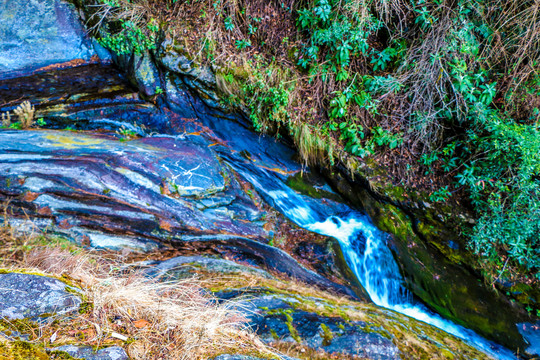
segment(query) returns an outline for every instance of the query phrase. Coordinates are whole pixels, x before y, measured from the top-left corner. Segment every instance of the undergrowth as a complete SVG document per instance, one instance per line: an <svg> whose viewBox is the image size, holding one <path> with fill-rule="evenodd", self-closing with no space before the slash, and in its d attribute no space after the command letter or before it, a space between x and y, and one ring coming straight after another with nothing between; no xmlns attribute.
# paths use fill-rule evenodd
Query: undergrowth
<svg viewBox="0 0 540 360"><path fill-rule="evenodd" d="M102 36L102 42L113 50L139 52L154 49L155 39L176 39L174 44L200 64L211 64L217 73L219 87L225 102L247 111L256 129L293 138L304 160L311 165L342 164L354 175L363 159L370 158L391 175L390 184L423 190L431 202L461 201L469 205L476 212L476 221L472 226L464 225L462 232L469 238L469 246L485 264L486 275L494 278L507 271L533 279L540 276L539 234L540 230L540 137L538 123L540 116L540 40L539 3L534 1L470 0L297 0L269 1L197 0L193 1L121 0L96 0L97 12L92 20L96 29L106 25L109 35Z"/></svg>

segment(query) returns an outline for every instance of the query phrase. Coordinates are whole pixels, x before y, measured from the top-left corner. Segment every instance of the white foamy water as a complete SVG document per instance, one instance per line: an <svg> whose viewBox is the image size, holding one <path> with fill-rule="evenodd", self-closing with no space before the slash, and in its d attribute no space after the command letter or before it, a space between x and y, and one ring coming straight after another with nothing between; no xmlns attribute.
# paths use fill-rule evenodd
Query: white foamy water
<svg viewBox="0 0 540 360"><path fill-rule="evenodd" d="M300 226L316 233L336 238L339 242L343 253L349 266L376 305L387 308L427 323L458 337L475 347L498 359L516 359L515 355L510 351L481 337L472 331L443 318L430 310L422 304L414 301L405 287L396 262L386 243L384 234L373 225L368 217L359 213L351 212L344 216L331 215L321 222L317 220L321 215L317 214L302 197L288 189L265 192L273 201L275 207L291 220Z"/></svg>

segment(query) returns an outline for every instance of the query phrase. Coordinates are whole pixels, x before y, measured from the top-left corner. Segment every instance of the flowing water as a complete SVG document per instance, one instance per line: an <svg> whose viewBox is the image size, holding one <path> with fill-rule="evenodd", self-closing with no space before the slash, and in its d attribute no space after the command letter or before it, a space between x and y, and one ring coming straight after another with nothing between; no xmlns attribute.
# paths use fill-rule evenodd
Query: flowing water
<svg viewBox="0 0 540 360"><path fill-rule="evenodd" d="M486 340L474 332L441 317L414 299L404 286L397 264L385 241L385 234L376 228L367 216L345 207L339 209L337 214L335 208L325 206L295 192L264 170L235 162L229 163L253 184L261 195L278 210L299 226L319 234L336 238L339 242L343 253L349 266L376 305L404 314L432 325L458 337L498 359L515 359L515 355L510 350Z"/></svg>

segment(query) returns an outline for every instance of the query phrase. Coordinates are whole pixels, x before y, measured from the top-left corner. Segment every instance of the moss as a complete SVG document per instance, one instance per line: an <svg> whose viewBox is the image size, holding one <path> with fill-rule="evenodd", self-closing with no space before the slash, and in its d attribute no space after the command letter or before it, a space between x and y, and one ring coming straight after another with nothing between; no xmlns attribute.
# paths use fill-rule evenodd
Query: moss
<svg viewBox="0 0 540 360"><path fill-rule="evenodd" d="M323 346L328 346L331 344L334 337L332 332L328 326L326 324L322 323L321 326L323 342Z"/></svg>
<svg viewBox="0 0 540 360"><path fill-rule="evenodd" d="M296 329L293 324L293 318L290 310L289 310L282 311L282 314L285 315L286 319L286 324L288 328L289 332L291 336L297 343L301 343L301 339Z"/></svg>
<svg viewBox="0 0 540 360"><path fill-rule="evenodd" d="M273 339L275 340L279 340L279 337L274 329L270 329L270 333Z"/></svg>
<svg viewBox="0 0 540 360"><path fill-rule="evenodd" d="M50 358L46 352L43 348L25 341L15 341L11 342L0 342L0 360L47 360Z"/></svg>
<svg viewBox="0 0 540 360"><path fill-rule="evenodd" d="M9 335L15 332L18 333L35 333L39 329L39 325L35 322L27 319L18 319L8 320L0 317L0 331L5 333Z"/></svg>
<svg viewBox="0 0 540 360"><path fill-rule="evenodd" d="M315 187L313 183L306 173L298 172L293 176L289 177L286 182L289 187L304 195L314 198L318 199L325 198L330 199L336 201L343 201L340 197L332 193L322 189Z"/></svg>
<svg viewBox="0 0 540 360"><path fill-rule="evenodd" d="M80 358L75 358L70 355L66 352L64 351L60 351L57 350L53 351L48 351L48 353L50 356L52 358L56 360L84 360Z"/></svg>
<svg viewBox="0 0 540 360"><path fill-rule="evenodd" d="M453 354L449 351L445 349L442 349L441 352L442 355L449 359L455 359L455 355Z"/></svg>

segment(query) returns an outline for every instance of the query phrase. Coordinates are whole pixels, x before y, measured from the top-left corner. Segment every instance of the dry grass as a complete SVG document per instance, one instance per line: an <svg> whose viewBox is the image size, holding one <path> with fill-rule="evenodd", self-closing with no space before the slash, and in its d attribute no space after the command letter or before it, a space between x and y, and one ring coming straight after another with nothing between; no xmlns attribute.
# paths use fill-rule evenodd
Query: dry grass
<svg viewBox="0 0 540 360"><path fill-rule="evenodd" d="M17 117L19 121L21 128L26 129L30 128L34 125L35 109L33 105L29 101L25 101L18 106L18 107L14 109L14 113ZM7 112L8 113L2 113L0 125L4 127L9 127L12 123L11 113Z"/></svg>
<svg viewBox="0 0 540 360"><path fill-rule="evenodd" d="M57 322L44 325L33 331L32 342L48 343L51 337L55 338L54 346L73 342L95 346L101 346L115 343L123 346L132 359L208 359L223 353L234 353L253 354L270 358L278 358L256 336L245 327L245 320L241 313L232 309L234 304L220 304L204 290L201 282L192 279L170 283L161 283L144 276L140 270L125 269L121 255L111 253L99 255L76 248L62 249L58 243L43 246L37 237L17 235L10 227L0 228L2 245L2 267L15 271L49 274L69 281L79 286L83 292L84 301L88 303L84 312L68 322L61 319Z"/></svg>
<svg viewBox="0 0 540 360"><path fill-rule="evenodd" d="M166 28L165 35L199 64L211 65L218 75L218 88L225 97L236 98L241 109L246 110L266 96L257 90L247 96L242 86L262 81L255 75L261 65L265 84L270 88L283 84L290 85L289 102L285 109L286 119L279 118L273 123L263 111L260 117L261 129L273 133L288 133L298 146L302 159L309 164L343 163L353 174L355 166L349 164L363 162L344 151L345 143L336 132L324 131L322 125L328 121L329 102L345 83L336 80L335 74L328 73L323 81L320 74L305 73L296 65L298 52L309 41L296 24L297 10L311 7L315 1L296 0L278 1L204 0L196 1L118 0L119 7L100 5L91 23L101 23L103 18L129 19L144 26L151 19L156 19ZM347 120L369 129L378 126L394 134L403 134L405 143L396 151L379 146L372 158L386 168L394 181L405 182L407 186L428 191L440 188L442 179L428 180L418 162L421 155L433 151L453 136L445 110L452 110L458 122L464 120L468 111L466 103L455 87L448 65L452 57L463 57L458 49L450 49L449 35L466 20L458 20L459 8L451 1L426 1L425 5L436 20L431 28L419 29L415 22L418 8L403 0L353 0L332 9L345 15L355 14L359 22L367 21L371 13L386 25L384 29L371 35L368 40L371 49L382 50L395 39L408 43L406 56L399 66L380 75L393 75L406 91L384 90L376 96L379 103L379 113L373 114L353 103L349 106ZM468 67L493 70L499 93L508 96L498 107L505 107L511 115L523 121L530 121L532 110L540 106L540 95L525 93L531 81L540 82L538 67L540 60L540 4L535 1L520 1L484 0L468 17L473 22L485 24L494 34L484 39L478 56L465 59ZM360 75L375 74L368 57L356 56L351 60L350 73ZM236 41L250 40L252 46L239 50ZM321 48L320 59L325 59L328 49Z"/></svg>
<svg viewBox="0 0 540 360"><path fill-rule="evenodd" d="M9 112L5 113L2 113L1 118L1 125L4 127L9 127L11 124L11 116Z"/></svg>
<svg viewBox="0 0 540 360"><path fill-rule="evenodd" d="M22 128L27 129L33 126L34 122L35 109L33 105L29 101L25 101L18 106L14 111L18 118Z"/></svg>

